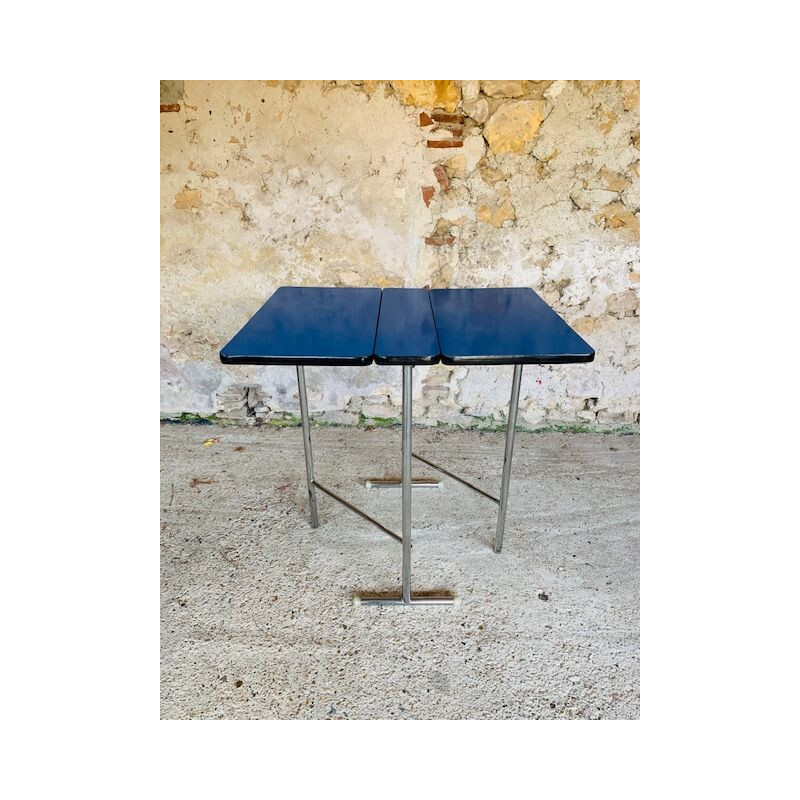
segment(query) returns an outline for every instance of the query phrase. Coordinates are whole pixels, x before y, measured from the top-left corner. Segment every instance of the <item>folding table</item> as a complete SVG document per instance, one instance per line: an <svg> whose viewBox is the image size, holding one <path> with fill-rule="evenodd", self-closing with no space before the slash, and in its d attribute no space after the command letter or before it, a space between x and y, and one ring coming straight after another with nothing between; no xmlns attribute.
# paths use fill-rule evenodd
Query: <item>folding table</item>
<svg viewBox="0 0 800 800"><path fill-rule="evenodd" d="M396 289L280 287L219 353L223 364L296 365L311 525L318 528L317 488L402 544L401 595L363 595L356 599L363 604L399 606L453 604L452 594L411 593L411 532L412 456L494 502L499 507L493 550L502 551L522 369L524 364L579 363L593 361L595 351L530 288L445 289ZM361 366L373 363L402 366L402 535L399 535L315 480L304 366ZM435 463L412 452L412 367L441 363L453 365L514 365L499 499Z"/></svg>

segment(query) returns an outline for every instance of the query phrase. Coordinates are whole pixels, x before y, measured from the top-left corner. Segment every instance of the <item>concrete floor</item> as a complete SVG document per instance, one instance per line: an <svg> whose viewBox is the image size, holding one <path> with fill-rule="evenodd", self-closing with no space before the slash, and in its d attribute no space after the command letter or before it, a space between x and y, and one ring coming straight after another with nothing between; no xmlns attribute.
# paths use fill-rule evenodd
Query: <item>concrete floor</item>
<svg viewBox="0 0 800 800"><path fill-rule="evenodd" d="M162 424L161 625L161 713L163 718L400 719L637 718L639 713L639 551L638 547L639 437L584 434L517 434L503 553L492 553L496 505L415 460L414 476L444 477L442 490L414 490L412 588L454 590L461 602L457 607L355 608L352 599L359 590L399 590L401 545L318 492L321 526L313 531L308 524L301 430ZM317 479L372 514L390 528L400 532L400 490L366 490L366 477L398 475L400 464L400 429L316 428L312 430ZM504 436L497 433L456 432L415 428L414 450L495 493L499 488Z"/></svg>

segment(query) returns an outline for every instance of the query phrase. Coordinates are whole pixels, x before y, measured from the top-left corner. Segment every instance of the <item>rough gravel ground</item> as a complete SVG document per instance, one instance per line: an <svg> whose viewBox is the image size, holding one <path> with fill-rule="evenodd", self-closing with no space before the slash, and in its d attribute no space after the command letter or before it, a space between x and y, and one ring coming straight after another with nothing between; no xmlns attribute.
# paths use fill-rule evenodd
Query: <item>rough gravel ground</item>
<svg viewBox="0 0 800 800"><path fill-rule="evenodd" d="M161 519L161 716L170 719L384 719L639 718L639 437L586 434L517 434L503 553L492 552L496 505L445 477L442 490L414 490L412 588L454 590L461 602L458 607L355 608L352 597L360 590L399 590L401 545L319 492L321 526L313 531L308 523L301 430L162 424ZM399 474L400 429L313 428L312 433L317 479L400 532L400 490L366 490L364 478ZM414 429L414 450L496 493L502 464L504 434ZM415 460L414 476L443 477Z"/></svg>

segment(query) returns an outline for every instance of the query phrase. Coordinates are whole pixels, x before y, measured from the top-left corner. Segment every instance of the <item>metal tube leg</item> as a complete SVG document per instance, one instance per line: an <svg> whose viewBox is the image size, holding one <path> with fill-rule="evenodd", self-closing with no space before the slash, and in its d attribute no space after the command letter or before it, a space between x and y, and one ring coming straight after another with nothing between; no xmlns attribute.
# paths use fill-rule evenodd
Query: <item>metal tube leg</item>
<svg viewBox="0 0 800 800"><path fill-rule="evenodd" d="M307 483L310 511L310 527L315 528L319 526L313 467L313 459L310 435L310 423L308 410L304 366L297 365L297 371L298 385L305 459L307 478Z"/></svg>
<svg viewBox="0 0 800 800"><path fill-rule="evenodd" d="M522 365L518 364L514 366L511 397L509 407L504 459L497 526L494 547L494 552L500 553L502 547L511 471L512 459L519 397L521 383Z"/></svg>
<svg viewBox="0 0 800 800"><path fill-rule="evenodd" d="M403 366L402 383L402 501L402 551L401 594L362 594L354 598L356 605L399 607L418 606L452 606L456 604L456 599L450 592L419 592L412 599L411 590L411 563L412 533L411 517L412 481L411 469L412 459L412 366Z"/></svg>
<svg viewBox="0 0 800 800"><path fill-rule="evenodd" d="M404 604L410 604L411 600L410 574L411 570L411 511L412 489L411 467L412 443L412 366L403 366L402 387L403 400L402 405L402 598Z"/></svg>

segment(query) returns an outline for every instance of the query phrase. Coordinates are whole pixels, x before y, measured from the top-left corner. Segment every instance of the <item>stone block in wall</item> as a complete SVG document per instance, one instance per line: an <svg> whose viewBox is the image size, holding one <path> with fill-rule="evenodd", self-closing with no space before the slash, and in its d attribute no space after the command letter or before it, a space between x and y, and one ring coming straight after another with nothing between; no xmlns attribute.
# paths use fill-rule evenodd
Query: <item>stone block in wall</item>
<svg viewBox="0 0 800 800"><path fill-rule="evenodd" d="M431 405L414 421L422 424L435 426L440 424L447 425L452 425L462 427L473 427L481 421L470 415L466 414L456 408L449 408L445 406L437 405Z"/></svg>
<svg viewBox="0 0 800 800"><path fill-rule="evenodd" d="M455 111L461 99L461 87L456 81L446 80L394 80L389 82L402 103L429 109L439 108L449 112Z"/></svg>
<svg viewBox="0 0 800 800"><path fill-rule="evenodd" d="M481 81L481 88L484 94L490 97L509 98L517 98L525 95L525 88L527 81L523 80L506 80L504 81Z"/></svg>
<svg viewBox="0 0 800 800"><path fill-rule="evenodd" d="M314 420L327 424L342 425L355 425L359 423L360 417L358 413L353 413L346 411L328 411L311 415Z"/></svg>
<svg viewBox="0 0 800 800"><path fill-rule="evenodd" d="M245 419L249 414L248 399L249 387L238 385L232 385L216 393L216 405L218 415L226 418L237 419Z"/></svg>
<svg viewBox="0 0 800 800"><path fill-rule="evenodd" d="M402 412L400 408L387 402L382 403L363 403L361 407L361 413L363 417L377 419L389 419L400 418Z"/></svg>
<svg viewBox="0 0 800 800"><path fill-rule="evenodd" d="M633 315L638 315L639 309L639 294L637 290L629 289L626 291L610 296L607 301L607 313L624 316Z"/></svg>
<svg viewBox="0 0 800 800"><path fill-rule="evenodd" d="M494 154L510 153L520 154L526 152L529 145L539 132L540 127L550 110L549 102L544 100L520 100L501 105L484 126L483 134Z"/></svg>
<svg viewBox="0 0 800 800"><path fill-rule="evenodd" d="M532 403L523 405L521 402L518 412L518 426L525 428L535 428L544 423L545 416L541 408Z"/></svg>
<svg viewBox="0 0 800 800"><path fill-rule="evenodd" d="M465 113L478 124L483 124L487 119L489 115L489 102L484 98L477 99L463 102L462 107Z"/></svg>

